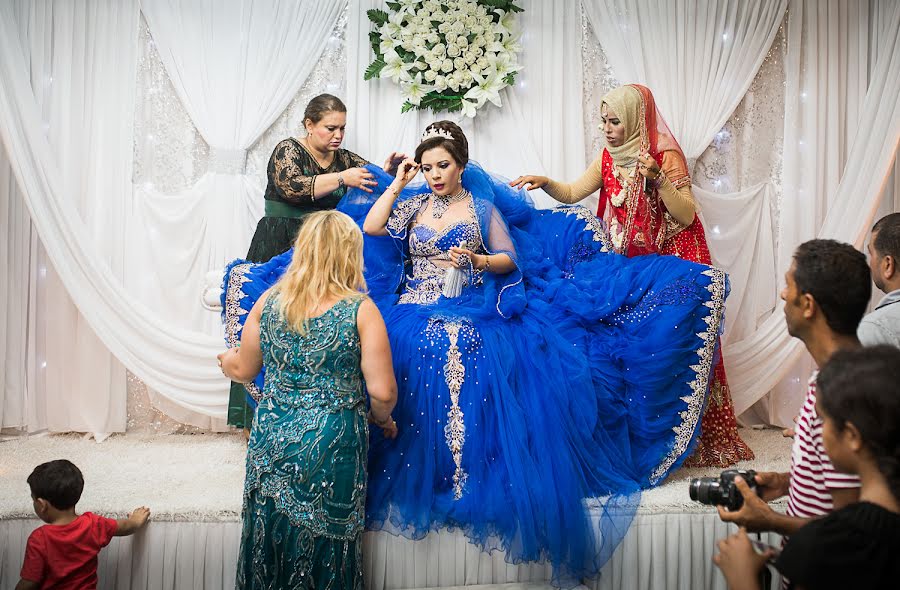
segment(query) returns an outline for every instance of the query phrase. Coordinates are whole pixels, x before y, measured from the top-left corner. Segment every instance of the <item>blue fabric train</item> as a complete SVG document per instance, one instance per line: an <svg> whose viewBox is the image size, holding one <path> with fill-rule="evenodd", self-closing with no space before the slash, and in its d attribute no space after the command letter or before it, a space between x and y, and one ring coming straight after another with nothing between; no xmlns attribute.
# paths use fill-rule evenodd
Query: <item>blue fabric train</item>
<svg viewBox="0 0 900 590"><path fill-rule="evenodd" d="M661 481L691 451L706 398L727 289L726 274L716 269L671 257L651 256L630 259L612 253L599 221L584 207L570 206L538 211L527 197L470 163L462 176L463 187L472 193L471 217L438 231L415 220L429 196L427 184L407 188L401 195L387 224L388 237L365 237L365 264L370 295L383 313L389 333L400 396L393 416L400 427L397 440L385 440L378 431L371 434L366 527L419 538L438 528L455 528L486 549L503 548L510 562L546 560L553 564L555 582L565 585L596 574L624 536L639 502L640 491ZM260 294L279 277L291 257L290 251L262 265L234 262L227 277L224 299L226 331L232 344L239 340L241 322ZM441 295L448 249L463 242L476 253L508 253L517 267L506 276L472 271L459 298ZM352 189L338 207L360 223L391 179L378 167L368 166L380 183L374 194Z"/></svg>

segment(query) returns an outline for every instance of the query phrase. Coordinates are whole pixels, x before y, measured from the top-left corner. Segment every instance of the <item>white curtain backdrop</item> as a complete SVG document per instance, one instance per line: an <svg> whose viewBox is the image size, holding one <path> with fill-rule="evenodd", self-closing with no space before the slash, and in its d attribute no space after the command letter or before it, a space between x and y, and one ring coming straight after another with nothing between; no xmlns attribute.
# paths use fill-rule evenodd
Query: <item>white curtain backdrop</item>
<svg viewBox="0 0 900 590"><path fill-rule="evenodd" d="M79 238L91 247L93 262L111 277L122 277L123 263L123 220L130 186L132 139L129 121L133 115L135 36L138 15L136 2L109 2L26 2L4 3L0 17L3 27L3 58L7 65L16 65L15 75L3 75L3 87L16 86L17 93L31 107L30 133L44 142L42 157L53 162L52 174L73 219L77 218L82 229ZM15 262L4 288L5 311L10 319L0 357L14 361L6 365L3 427L89 431L100 435L125 428L125 370L101 342L69 296L57 272L70 262L45 251L37 236L41 225L28 222L22 193L5 171L0 200L11 204L8 232L4 232L4 242ZM16 161L21 154L8 143L0 168L9 171L6 156ZM4 134L12 130L9 119L3 119Z"/></svg>
<svg viewBox="0 0 900 590"><path fill-rule="evenodd" d="M772 42L783 17L788 0L761 0L749 2L714 0L680 0L665 2L654 0L583 0L584 10L618 78L624 83L641 83L651 88L659 107L689 160L698 158L725 123L748 89Z"/></svg>
<svg viewBox="0 0 900 590"><path fill-rule="evenodd" d="M717 194L697 186L692 189L701 207L701 213L711 251L715 252L715 263L728 270L732 291L727 301L729 312L726 316L726 329L723 342L738 341L756 330L758 322L766 318L771 311L777 289L777 282L774 261L774 221L771 214L774 197L772 185L768 182L759 184L743 191L726 195Z"/></svg>
<svg viewBox="0 0 900 590"><path fill-rule="evenodd" d="M831 238L862 246L874 216L893 165L900 132L900 3L892 3L874 56L867 56L868 2L824 2L793 0L789 8L785 140L784 193L781 228L776 270L780 285L795 246L811 238ZM724 349L730 364L731 387L743 395L735 404L737 413L745 410L788 377L765 403L765 414L777 423L789 424L800 404L796 385L804 382L809 370L809 361L797 368L795 362L808 358L799 342L787 334L780 305L756 332ZM870 79L866 81L867 59L874 59L875 66Z"/></svg>
<svg viewBox="0 0 900 590"><path fill-rule="evenodd" d="M245 251L262 206L262 177L244 174L246 151L283 111L314 67L347 3L345 98L350 112L346 147L376 162L395 149L412 151L425 124L443 116L416 111L401 115L399 89L388 80L364 82L361 74L371 59L365 9L384 6L379 0L283 2L142 0L140 6L171 83L210 151L209 169L196 184L173 195L131 180L139 10L138 1L16 2L0 3L0 227L0 306L0 384L0 427L108 432L124 429L124 365L157 392L155 402L180 419L224 416L226 385L213 360L221 345L217 316L201 310L198 301L203 274ZM889 0L791 0L788 6L783 205L776 222L777 184L755 180L726 195L695 187L716 262L730 271L733 281L725 355L737 411L744 412L774 387L777 393L755 408L764 420L786 423L795 413L806 367L796 364L803 351L786 334L775 294L795 245L817 235L862 244L886 185L894 210L900 198L900 179L891 172L900 129L900 4ZM583 0L584 11L620 81L642 81L653 89L665 115L690 158L701 154L749 87L783 18L787 1L666 3ZM503 107L486 106L473 121L449 114L466 129L473 158L499 174L543 173L559 178L576 178L586 167L582 54L582 19L570 1L523 1L521 71L516 86L502 91ZM540 207L554 204L539 190L531 193Z"/></svg>
<svg viewBox="0 0 900 590"><path fill-rule="evenodd" d="M263 213L264 178L244 174L246 151L285 109L316 64L346 2L318 2L314 0L219 1L141 0L141 8L160 56L176 92L210 150L210 169L195 186L177 195L164 194L150 186L136 185L135 213L130 233L136 257L128 265L143 271L130 277L128 287L144 304L157 308L164 318L180 326L212 335L221 335L221 320L197 305L205 274L246 253L256 223Z"/></svg>

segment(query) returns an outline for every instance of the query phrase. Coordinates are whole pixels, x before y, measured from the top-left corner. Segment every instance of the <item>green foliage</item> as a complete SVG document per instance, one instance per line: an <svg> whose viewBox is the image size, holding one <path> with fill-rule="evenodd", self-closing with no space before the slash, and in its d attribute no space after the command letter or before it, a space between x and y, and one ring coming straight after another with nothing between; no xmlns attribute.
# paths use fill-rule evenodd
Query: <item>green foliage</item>
<svg viewBox="0 0 900 590"><path fill-rule="evenodd" d="M494 9L498 9L507 12L517 12L515 13L523 12L522 8L514 4L512 0L478 0L478 4Z"/></svg>
<svg viewBox="0 0 900 590"><path fill-rule="evenodd" d="M364 74L364 80L367 81L380 76L380 71L385 67L386 63L383 59L378 58L369 65Z"/></svg>
<svg viewBox="0 0 900 590"><path fill-rule="evenodd" d="M366 12L369 20L379 27L387 23L389 19L388 13L383 10L375 9L371 9Z"/></svg>

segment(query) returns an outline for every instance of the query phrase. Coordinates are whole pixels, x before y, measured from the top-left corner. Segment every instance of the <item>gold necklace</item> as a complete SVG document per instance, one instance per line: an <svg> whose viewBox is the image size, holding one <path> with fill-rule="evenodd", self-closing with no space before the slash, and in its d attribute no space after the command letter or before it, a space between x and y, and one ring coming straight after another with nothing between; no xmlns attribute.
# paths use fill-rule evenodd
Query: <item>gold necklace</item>
<svg viewBox="0 0 900 590"><path fill-rule="evenodd" d="M324 170L327 170L330 165L333 164L334 158L332 155L332 161L327 165L323 165L322 163L316 155L314 151L308 144L308 137L306 137L301 140L301 145L303 145L308 154L312 157L319 167Z"/></svg>

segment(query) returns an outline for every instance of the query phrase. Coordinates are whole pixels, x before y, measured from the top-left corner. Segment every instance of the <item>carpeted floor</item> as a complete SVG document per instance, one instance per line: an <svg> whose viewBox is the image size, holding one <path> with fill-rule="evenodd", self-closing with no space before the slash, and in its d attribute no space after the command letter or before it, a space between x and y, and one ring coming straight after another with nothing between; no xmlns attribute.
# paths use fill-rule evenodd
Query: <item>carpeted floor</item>
<svg viewBox="0 0 900 590"><path fill-rule="evenodd" d="M112 437L100 444L77 435L50 435L16 438L0 443L0 518L33 518L32 506L26 478L35 466L46 461L62 458L70 460L82 470L85 478L85 489L78 507L79 512L90 511L112 516L121 516L141 505L149 506L155 520L178 521L233 521L239 519L243 485L245 444L241 434L215 434L152 436L121 435ZM641 512L657 513L674 512L678 513L707 511L711 508L689 501L688 480L693 477L717 475L718 469L680 469L661 486L643 494ZM741 429L741 434L757 455L757 460L737 466L744 468L751 467L759 471L787 471L790 460L790 439L782 438L780 430Z"/></svg>

